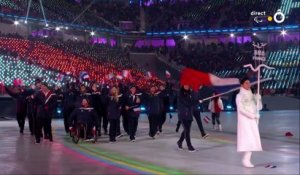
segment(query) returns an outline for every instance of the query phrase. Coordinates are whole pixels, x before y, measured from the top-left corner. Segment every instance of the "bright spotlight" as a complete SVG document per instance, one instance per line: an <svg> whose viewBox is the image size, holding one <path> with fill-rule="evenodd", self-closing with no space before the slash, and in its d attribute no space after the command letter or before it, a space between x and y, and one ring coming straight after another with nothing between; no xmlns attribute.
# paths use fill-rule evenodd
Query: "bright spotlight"
<svg viewBox="0 0 300 175"><path fill-rule="evenodd" d="M58 31L61 29L58 27L56 27L55 30Z"/></svg>
<svg viewBox="0 0 300 175"><path fill-rule="evenodd" d="M20 23L18 21L14 21L14 24L17 25Z"/></svg>
<svg viewBox="0 0 300 175"><path fill-rule="evenodd" d="M230 35L230 37L234 38L232 37L236 36L232 33Z"/></svg>
<svg viewBox="0 0 300 175"><path fill-rule="evenodd" d="M185 34L183 37L184 40L187 40L188 38L187 34L186 36Z"/></svg>
<svg viewBox="0 0 300 175"><path fill-rule="evenodd" d="M23 22L26 24L29 22L26 20Z"/></svg>
<svg viewBox="0 0 300 175"><path fill-rule="evenodd" d="M90 36L94 36L95 34L95 32L93 30L90 34L92 35Z"/></svg>
<svg viewBox="0 0 300 175"><path fill-rule="evenodd" d="M254 33L253 32L253 36L256 36L258 34Z"/></svg>
<svg viewBox="0 0 300 175"><path fill-rule="evenodd" d="M47 27L50 25L47 23L44 25Z"/></svg>
<svg viewBox="0 0 300 175"><path fill-rule="evenodd" d="M68 30L69 29L66 25L65 29Z"/></svg>
<svg viewBox="0 0 300 175"><path fill-rule="evenodd" d="M284 30L282 30L281 32L281 36L282 34L283 36L287 34L288 33Z"/></svg>

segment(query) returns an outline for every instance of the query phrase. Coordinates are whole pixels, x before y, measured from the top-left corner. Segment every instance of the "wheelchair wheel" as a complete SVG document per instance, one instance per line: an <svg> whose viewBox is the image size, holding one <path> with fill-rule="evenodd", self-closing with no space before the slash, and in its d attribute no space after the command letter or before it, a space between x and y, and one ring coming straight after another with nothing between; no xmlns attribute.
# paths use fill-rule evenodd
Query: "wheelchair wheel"
<svg viewBox="0 0 300 175"><path fill-rule="evenodd" d="M79 142L80 136L80 128L76 128L76 130L72 138L72 141L77 144Z"/></svg>
<svg viewBox="0 0 300 175"><path fill-rule="evenodd" d="M92 131L94 132L93 135L93 139L92 143L96 143L97 141L97 129L96 131Z"/></svg>

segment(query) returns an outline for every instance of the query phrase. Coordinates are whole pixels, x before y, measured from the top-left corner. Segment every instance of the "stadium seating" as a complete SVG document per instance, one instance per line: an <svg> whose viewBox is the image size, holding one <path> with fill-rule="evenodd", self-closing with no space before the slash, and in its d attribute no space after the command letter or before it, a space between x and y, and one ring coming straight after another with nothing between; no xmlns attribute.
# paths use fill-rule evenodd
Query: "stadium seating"
<svg viewBox="0 0 300 175"><path fill-rule="evenodd" d="M15 78L19 78L23 80L24 85L28 86L31 84L33 84L36 77L43 77L43 81L50 84L57 84L55 85L60 86L64 85L64 82L59 77L60 73L56 71L45 70L44 68L36 65L30 64L28 62L19 60L18 59L8 55L0 54L0 80L3 82L8 85L12 84L12 83ZM75 79L70 77L70 81Z"/></svg>
<svg viewBox="0 0 300 175"><path fill-rule="evenodd" d="M81 71L87 71L90 77L90 79L99 83L104 81L107 82L113 81L106 77L110 74L118 75L122 75L122 71L126 68L124 67L118 67L112 63L108 63L97 62L92 59L68 53L61 49L56 48L39 41L31 41L23 39L10 38L6 38L2 37L0 40L0 48L6 52L6 56L9 53L13 55L16 54L15 57L16 59L26 61L26 63L40 66L46 70L56 71L60 73L65 75L69 72L72 77L77 77ZM154 77L149 80L145 75L145 73L132 68L128 68L131 72L132 77L129 81L135 83L141 88L148 88L150 82L151 83L160 84L161 82L158 78Z"/></svg>

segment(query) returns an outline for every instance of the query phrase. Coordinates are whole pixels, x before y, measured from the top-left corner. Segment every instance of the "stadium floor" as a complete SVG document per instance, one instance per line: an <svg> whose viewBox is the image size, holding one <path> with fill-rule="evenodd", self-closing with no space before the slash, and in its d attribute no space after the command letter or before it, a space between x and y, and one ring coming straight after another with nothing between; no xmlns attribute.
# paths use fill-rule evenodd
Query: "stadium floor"
<svg viewBox="0 0 300 175"><path fill-rule="evenodd" d="M10 120L0 122L0 174L299 174L299 111L272 111L268 112L263 112L260 122L260 128L263 148L264 152L254 152L252 160L256 167L254 168L243 168L240 161L242 155L236 152L236 112L223 112L221 115L221 121L223 125L223 132L213 131L211 124L202 123L211 137L204 139L201 138L195 121L193 122L192 135L192 143L198 152L191 153L186 150L181 151L177 150L176 142L180 134L175 132L175 127L177 120L176 113L171 121L168 117L162 133L158 139L153 140L148 137L148 124L147 119L144 115L140 119L136 142L130 142L127 136L122 137L114 144L109 144L107 136L102 136L97 144L85 143L74 144L68 136L63 132L63 120L53 120L54 143L45 141L38 145L34 144L34 138L30 135L27 126L24 135L19 135L16 121ZM295 135L292 137L285 137L285 132L291 132ZM267 165L273 165L278 166L275 168L266 168ZM207 113L203 113L202 116L210 115Z"/></svg>

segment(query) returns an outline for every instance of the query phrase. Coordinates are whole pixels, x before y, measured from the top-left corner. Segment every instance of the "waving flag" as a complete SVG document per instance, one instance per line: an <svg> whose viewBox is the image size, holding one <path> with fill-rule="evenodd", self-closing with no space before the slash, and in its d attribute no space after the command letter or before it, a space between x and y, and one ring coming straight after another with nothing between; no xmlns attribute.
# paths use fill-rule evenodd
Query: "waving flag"
<svg viewBox="0 0 300 175"><path fill-rule="evenodd" d="M64 75L60 73L59 73L57 77L57 78L58 81L62 81L64 79Z"/></svg>
<svg viewBox="0 0 300 175"><path fill-rule="evenodd" d="M21 78L17 78L13 80L13 85L16 86L23 86L24 84L22 79Z"/></svg>
<svg viewBox="0 0 300 175"><path fill-rule="evenodd" d="M210 86L208 87L215 86L227 86L238 85L240 84L238 78L220 78L212 74L195 70L190 68L186 68L181 72L180 83L182 85L189 85L194 90L198 90L200 86Z"/></svg>
<svg viewBox="0 0 300 175"><path fill-rule="evenodd" d="M79 75L79 81L82 82L85 80L89 79L90 78L87 72L85 71L81 71Z"/></svg>
<svg viewBox="0 0 300 175"><path fill-rule="evenodd" d="M116 74L116 78L119 80L122 80L123 79L122 75L118 74L117 76Z"/></svg>
<svg viewBox="0 0 300 175"><path fill-rule="evenodd" d="M113 73L110 73L104 77L108 80L112 80L110 79L114 78L114 74Z"/></svg>
<svg viewBox="0 0 300 175"><path fill-rule="evenodd" d="M171 74L167 69L165 72L166 78L171 78Z"/></svg>
<svg viewBox="0 0 300 175"><path fill-rule="evenodd" d="M152 78L153 77L151 72L149 70L146 74L146 75L148 78Z"/></svg>
<svg viewBox="0 0 300 175"><path fill-rule="evenodd" d="M124 70L123 69L122 74L124 78L129 78L130 76L130 71L128 70Z"/></svg>

